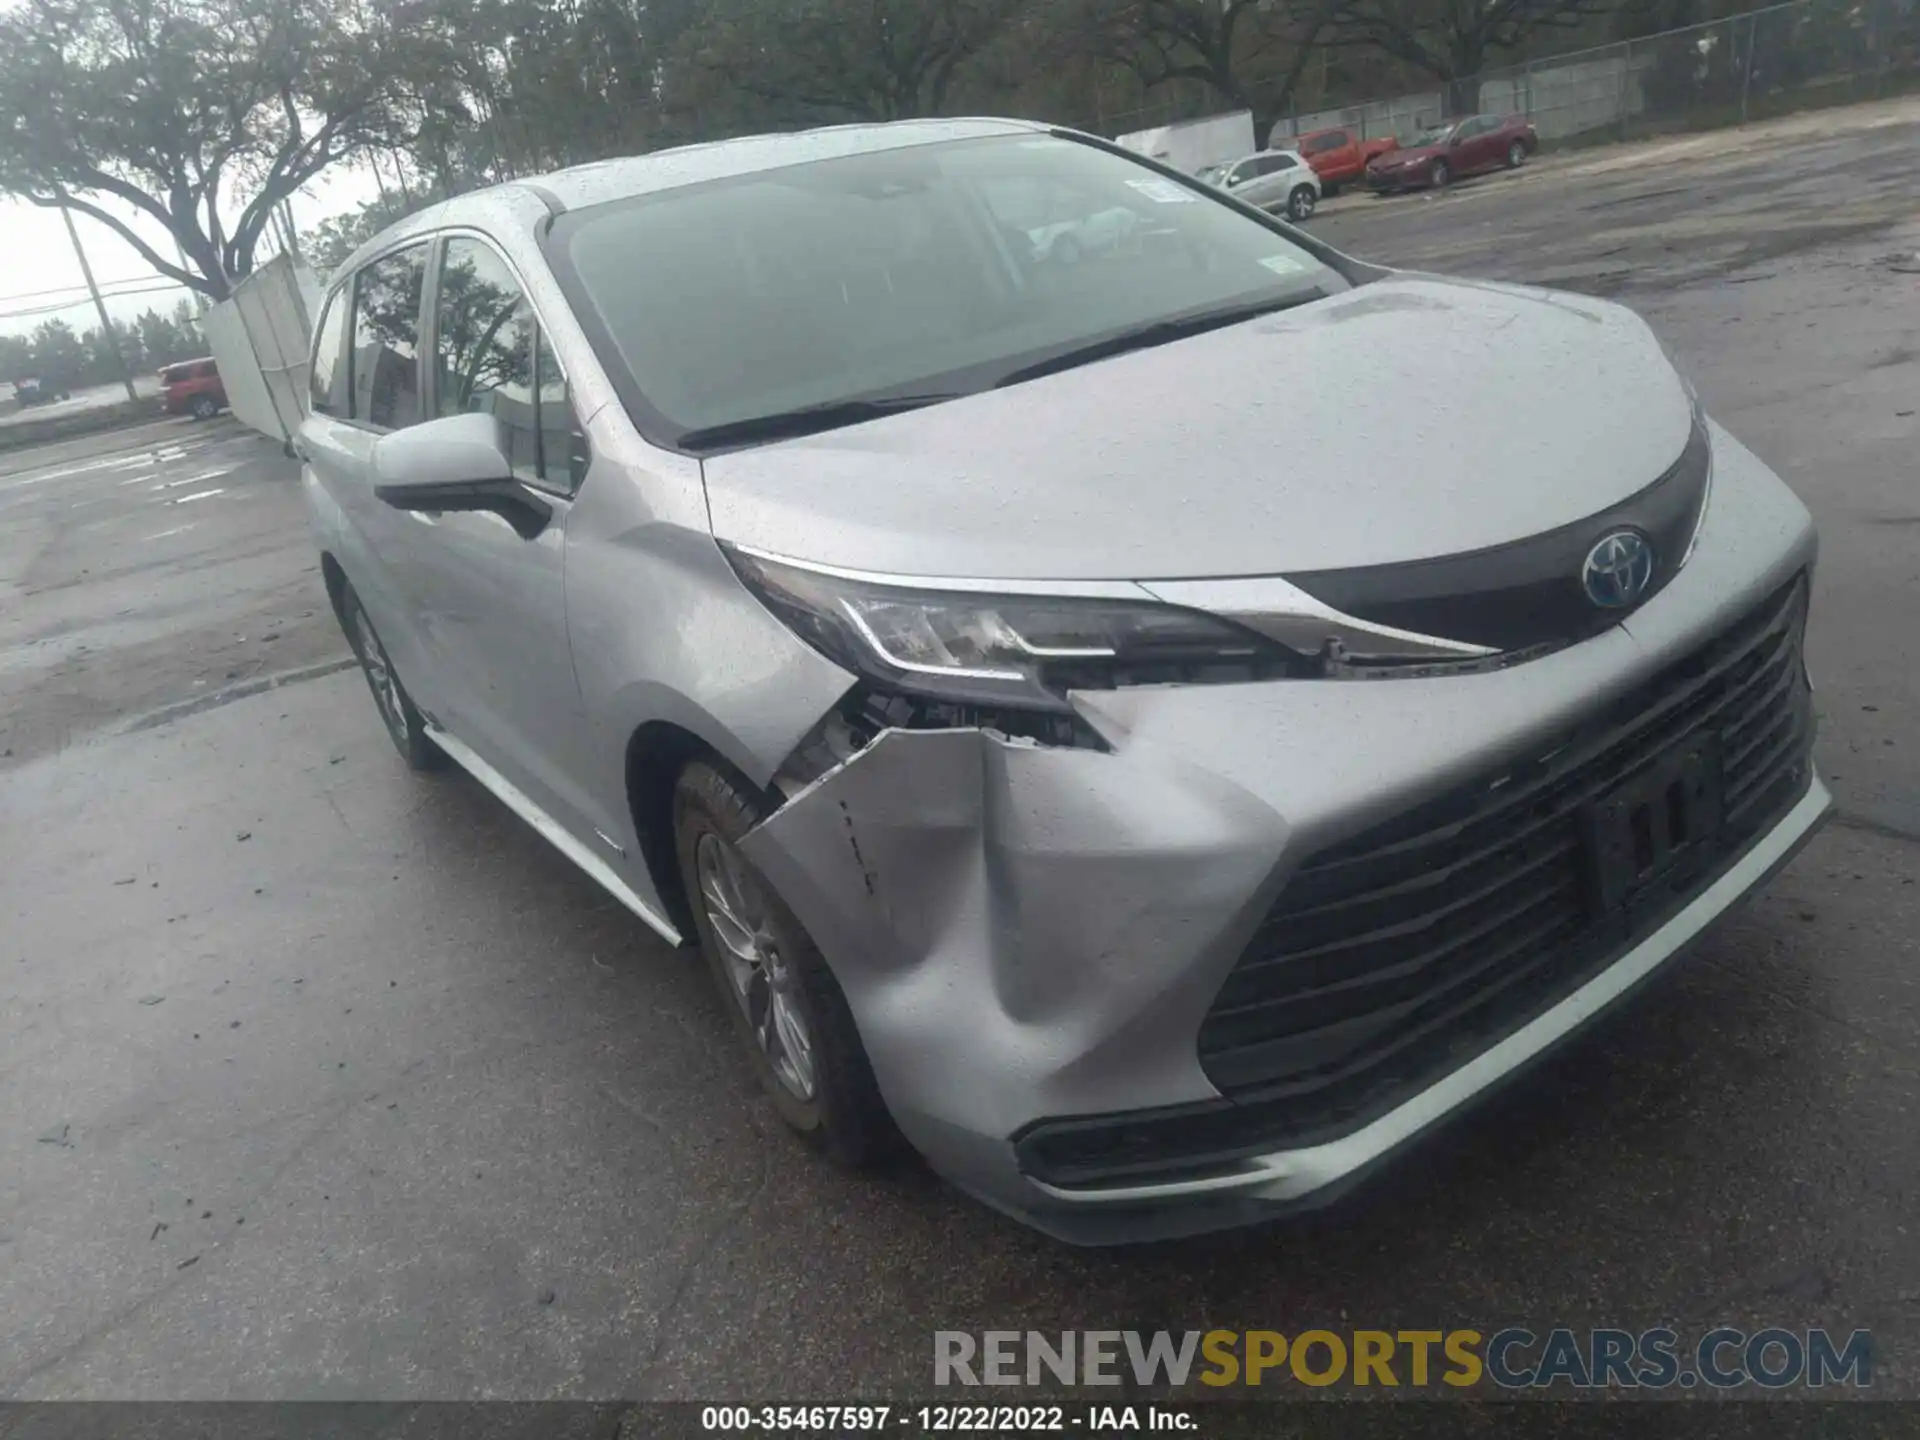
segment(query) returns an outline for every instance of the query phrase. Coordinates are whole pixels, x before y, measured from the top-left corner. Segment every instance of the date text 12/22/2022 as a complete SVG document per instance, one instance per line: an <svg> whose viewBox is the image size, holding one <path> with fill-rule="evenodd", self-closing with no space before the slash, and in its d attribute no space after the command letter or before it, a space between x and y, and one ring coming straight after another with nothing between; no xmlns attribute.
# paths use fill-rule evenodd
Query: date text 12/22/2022
<svg viewBox="0 0 1920 1440"><path fill-rule="evenodd" d="M1184 1409L1154 1405L988 1405L950 1404L914 1407L878 1405L706 1406L701 1411L701 1428L705 1431L772 1434L875 1432L903 1429L918 1433L1037 1433L1150 1431L1168 1433L1193 1433L1198 1427L1193 1415Z"/></svg>

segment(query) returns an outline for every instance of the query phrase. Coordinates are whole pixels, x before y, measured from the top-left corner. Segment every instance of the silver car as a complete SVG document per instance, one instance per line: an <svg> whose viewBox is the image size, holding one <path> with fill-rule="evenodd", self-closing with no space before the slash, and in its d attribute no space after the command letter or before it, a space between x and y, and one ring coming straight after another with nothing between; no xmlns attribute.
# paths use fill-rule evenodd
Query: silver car
<svg viewBox="0 0 1920 1440"><path fill-rule="evenodd" d="M1283 210L1291 220L1303 221L1313 216L1323 190L1317 174L1297 151L1268 150L1201 172L1201 179L1229 191L1244 202L1268 210Z"/></svg>
<svg viewBox="0 0 1920 1440"><path fill-rule="evenodd" d="M1826 817L1802 647L1815 538L1806 509L1767 467L1707 418L1643 321L1577 295L1381 271L1104 141L1018 122L970 121L845 128L730 142L590 165L448 201L382 233L338 272L315 331L312 407L298 438L328 589L400 755L421 769L451 757L663 937L702 951L773 1106L793 1130L849 1164L911 1148L973 1196L1069 1241L1102 1244L1235 1225L1329 1198L1628 997L1786 861ZM1139 215L1134 242L1048 264L1028 235L1123 207ZM1384 397L1369 424L1352 421L1355 389Z"/></svg>

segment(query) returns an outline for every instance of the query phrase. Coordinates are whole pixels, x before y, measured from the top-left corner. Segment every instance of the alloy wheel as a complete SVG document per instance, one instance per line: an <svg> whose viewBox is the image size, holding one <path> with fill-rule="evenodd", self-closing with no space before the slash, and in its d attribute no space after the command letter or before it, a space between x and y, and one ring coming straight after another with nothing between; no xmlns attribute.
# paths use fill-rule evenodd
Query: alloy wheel
<svg viewBox="0 0 1920 1440"><path fill-rule="evenodd" d="M733 993L768 1064L783 1087L800 1101L811 1101L816 1089L813 1042L800 992L800 975L785 957L763 893L731 844L709 831L698 838L695 853L698 886L708 922L721 951Z"/></svg>
<svg viewBox="0 0 1920 1440"><path fill-rule="evenodd" d="M356 601L353 609L352 618L356 648L381 716L396 740L404 748L410 736L410 726L394 670L364 610Z"/></svg>

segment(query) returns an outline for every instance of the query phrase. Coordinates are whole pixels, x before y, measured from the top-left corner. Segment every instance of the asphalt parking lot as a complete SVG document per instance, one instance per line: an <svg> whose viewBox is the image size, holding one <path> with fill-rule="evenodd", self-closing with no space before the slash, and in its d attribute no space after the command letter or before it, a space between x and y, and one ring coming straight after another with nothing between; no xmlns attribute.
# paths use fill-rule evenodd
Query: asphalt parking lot
<svg viewBox="0 0 1920 1440"><path fill-rule="evenodd" d="M0 458L0 1311L0 1395L12 1398L641 1398L827 1400L926 1393L935 1329L1613 1326L1871 1328L1878 1395L1920 1397L1920 800L1920 324L1920 200L1911 183L1920 107L1907 103L1530 167L1429 198L1339 200L1312 229L1368 259L1612 294L1650 318L1719 418L1796 486L1824 527L1811 656L1839 821L1684 967L1631 1010L1332 1210L1256 1232L1126 1252L1077 1252L1016 1228L912 1169L879 1180L844 1177L789 1143L760 1105L702 969L674 954L467 778L409 776L394 756L324 604L290 460L233 426L177 423ZM1355 422L1446 399L1450 357L1433 355L1431 394L1372 397Z"/></svg>

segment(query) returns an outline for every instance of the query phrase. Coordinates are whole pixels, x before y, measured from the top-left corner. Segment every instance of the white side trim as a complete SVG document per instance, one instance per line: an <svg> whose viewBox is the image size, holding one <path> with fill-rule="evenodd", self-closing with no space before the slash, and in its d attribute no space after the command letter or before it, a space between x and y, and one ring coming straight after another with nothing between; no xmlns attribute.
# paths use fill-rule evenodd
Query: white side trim
<svg viewBox="0 0 1920 1440"><path fill-rule="evenodd" d="M669 942L677 946L684 942L676 928L642 901L611 868L488 763L446 730L429 726L428 733L432 740L511 810L578 867Z"/></svg>
<svg viewBox="0 0 1920 1440"><path fill-rule="evenodd" d="M1052 1197L1081 1206L1157 1201L1208 1194L1239 1193L1256 1199L1293 1200L1338 1181L1415 1136L1542 1051L1653 971L1742 897L1826 817L1834 802L1817 776L1808 794L1731 868L1662 927L1573 994L1479 1056L1363 1129L1322 1145L1254 1157L1241 1172L1186 1181L1087 1190L1064 1189L1035 1180L1031 1183Z"/></svg>

